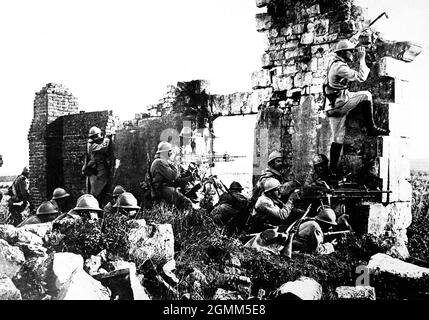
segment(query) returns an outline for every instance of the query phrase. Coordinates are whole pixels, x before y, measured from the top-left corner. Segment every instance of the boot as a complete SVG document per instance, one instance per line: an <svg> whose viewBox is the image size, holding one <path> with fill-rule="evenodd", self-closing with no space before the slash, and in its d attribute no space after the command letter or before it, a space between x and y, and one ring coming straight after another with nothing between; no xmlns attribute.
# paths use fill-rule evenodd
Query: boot
<svg viewBox="0 0 429 320"><path fill-rule="evenodd" d="M338 143L333 142L331 145L330 152L330 161L329 168L332 174L336 175L338 170L338 164L340 157L343 145Z"/></svg>
<svg viewBox="0 0 429 320"><path fill-rule="evenodd" d="M381 128L376 126L374 121L372 103L369 101L364 101L366 102L362 102L362 112L364 120L366 126L368 131L367 131L370 136L375 136L388 135L390 132L390 130Z"/></svg>

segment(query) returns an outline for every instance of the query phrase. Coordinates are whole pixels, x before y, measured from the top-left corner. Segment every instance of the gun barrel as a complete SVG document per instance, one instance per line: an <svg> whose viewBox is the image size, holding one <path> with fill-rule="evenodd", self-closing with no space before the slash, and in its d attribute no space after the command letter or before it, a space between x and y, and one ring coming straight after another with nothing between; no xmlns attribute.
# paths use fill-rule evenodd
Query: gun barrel
<svg viewBox="0 0 429 320"><path fill-rule="evenodd" d="M328 232L324 233L324 237L325 236L339 235L342 234L351 233L353 231L349 230L346 230L342 231L338 231Z"/></svg>

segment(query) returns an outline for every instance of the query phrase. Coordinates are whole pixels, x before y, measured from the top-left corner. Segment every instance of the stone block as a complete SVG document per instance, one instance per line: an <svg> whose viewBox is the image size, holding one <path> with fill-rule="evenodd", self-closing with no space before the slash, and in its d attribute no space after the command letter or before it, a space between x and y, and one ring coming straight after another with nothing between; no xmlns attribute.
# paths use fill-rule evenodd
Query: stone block
<svg viewBox="0 0 429 320"><path fill-rule="evenodd" d="M321 300L322 294L322 286L318 282L311 278L305 277L301 277L295 281L291 281L284 284L281 287L277 289L276 294L278 298L283 299L290 299L297 300L295 299L304 300Z"/></svg>
<svg viewBox="0 0 429 320"><path fill-rule="evenodd" d="M264 53L261 58L262 66L262 68L271 68L274 64L273 60L271 59L271 55L267 53Z"/></svg>
<svg viewBox="0 0 429 320"><path fill-rule="evenodd" d="M267 13L259 13L255 15L256 21L256 28L258 32L269 30L272 26L272 20L271 16Z"/></svg>
<svg viewBox="0 0 429 320"><path fill-rule="evenodd" d="M0 275L5 275L10 278L12 278L18 273L25 261L25 257L22 251L17 247L9 245L6 241L0 239Z"/></svg>
<svg viewBox="0 0 429 320"><path fill-rule="evenodd" d="M386 272L397 276L417 279L429 274L429 268L422 267L409 263L403 261L396 258L390 257L389 255L381 253L375 254L377 255L372 256L367 266L371 274L376 274L380 272Z"/></svg>
<svg viewBox="0 0 429 320"><path fill-rule="evenodd" d="M243 300L243 299L239 293L240 292L235 291L231 291L225 290L221 288L218 288L215 293L213 297L213 300Z"/></svg>
<svg viewBox="0 0 429 320"><path fill-rule="evenodd" d="M292 34L296 34L295 35L304 33L305 29L305 24L301 24L303 23L299 24L296 24L292 26Z"/></svg>
<svg viewBox="0 0 429 320"><path fill-rule="evenodd" d="M389 136L396 137L410 137L411 133L410 125L411 121L411 116L412 114L409 109L405 105L393 103L386 104L386 113L385 117L387 118L388 128L390 132Z"/></svg>
<svg viewBox="0 0 429 320"><path fill-rule="evenodd" d="M62 287L57 296L56 300L110 300L110 293L108 289L101 285L101 283L93 278L89 275L82 269L76 269L70 276L68 280Z"/></svg>
<svg viewBox="0 0 429 320"><path fill-rule="evenodd" d="M35 245L30 243L26 243L18 242L14 245L20 248L24 254L25 258L27 259L41 257L47 257L47 249L44 247L40 245Z"/></svg>
<svg viewBox="0 0 429 320"><path fill-rule="evenodd" d="M250 98L251 103L252 107L252 112L257 112L259 107L267 102L271 99L273 92L273 88L269 88L254 90L252 92Z"/></svg>
<svg viewBox="0 0 429 320"><path fill-rule="evenodd" d="M266 6L272 1L270 0L256 0L256 6L259 8L261 8Z"/></svg>
<svg viewBox="0 0 429 320"><path fill-rule="evenodd" d="M66 252L54 253L52 268L52 276L49 280L50 287L54 290L56 289L59 290L71 279L73 274L78 270L83 270L84 261L82 256L72 253Z"/></svg>
<svg viewBox="0 0 429 320"><path fill-rule="evenodd" d="M163 265L174 257L174 237L171 224L156 224L146 225L141 218L139 226L130 230L128 237L130 244L130 248L129 253L132 258L140 263L143 263L149 259L157 265Z"/></svg>
<svg viewBox="0 0 429 320"><path fill-rule="evenodd" d="M365 202L361 204L360 209L364 217L367 217L367 228L366 233L378 236L384 235L388 222L389 215L384 205L380 203Z"/></svg>
<svg viewBox="0 0 429 320"><path fill-rule="evenodd" d="M286 76L282 77L273 77L273 90L276 91L281 91L288 90L292 89L293 85L293 78L289 76Z"/></svg>
<svg viewBox="0 0 429 320"><path fill-rule="evenodd" d="M0 300L22 300L21 294L19 290L17 289L12 281L9 277L2 275L0 275Z"/></svg>
<svg viewBox="0 0 429 320"><path fill-rule="evenodd" d="M267 70L263 69L263 70L253 72L251 78L252 87L253 89L257 89L269 87L271 83L271 79L269 70Z"/></svg>
<svg viewBox="0 0 429 320"><path fill-rule="evenodd" d="M395 230L396 229L404 229L408 228L411 224L412 220L411 201L407 202L397 202L391 203L386 206L386 210L388 215L388 223L389 229Z"/></svg>
<svg viewBox="0 0 429 320"><path fill-rule="evenodd" d="M52 230L52 222L48 222L46 223L34 224L28 225L18 228L18 230L21 230L33 233L39 237L42 238L44 238L46 234Z"/></svg>
<svg viewBox="0 0 429 320"><path fill-rule="evenodd" d="M370 286L357 286L353 287L349 286L340 286L342 287L337 287L335 291L338 299L342 299L363 300L376 300L376 297L375 288Z"/></svg>
<svg viewBox="0 0 429 320"><path fill-rule="evenodd" d="M115 270L109 273L96 276L93 277L100 280L102 284L110 288L112 292L112 294L119 293L119 299L124 298L120 296L124 290L123 286L127 287L131 295L128 299L139 300L150 300L145 288L142 286L138 277L135 264L132 262L127 262L122 260L118 260L111 263ZM125 277L120 277L121 274ZM116 273L119 276L115 276Z"/></svg>
<svg viewBox="0 0 429 320"><path fill-rule="evenodd" d="M302 34L300 43L306 45L312 44L314 40L314 33L312 32L307 32L303 34Z"/></svg>

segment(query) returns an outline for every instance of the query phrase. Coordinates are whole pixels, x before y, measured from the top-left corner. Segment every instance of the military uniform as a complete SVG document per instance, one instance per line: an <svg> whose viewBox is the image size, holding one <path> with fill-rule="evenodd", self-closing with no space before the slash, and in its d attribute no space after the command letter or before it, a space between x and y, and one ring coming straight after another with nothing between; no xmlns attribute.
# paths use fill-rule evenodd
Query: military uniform
<svg viewBox="0 0 429 320"><path fill-rule="evenodd" d="M297 233L294 237L293 242L293 249L304 253L329 254L335 251L333 246L331 242L324 243L324 239L323 232L320 226L316 221L312 220L307 221L302 223L299 228Z"/></svg>
<svg viewBox="0 0 429 320"><path fill-rule="evenodd" d="M152 181L155 194L155 197L166 202L166 203L175 205L179 209L192 209L192 202L187 198L173 186L175 181L179 176L178 170L172 162L160 158L156 158L153 162L150 169L152 177Z"/></svg>
<svg viewBox="0 0 429 320"><path fill-rule="evenodd" d="M256 203L255 207L253 211L250 223L250 232L260 232L267 229L272 228L276 226L284 224L286 220L292 212L293 206L292 201L287 201L284 205L278 201L269 198L264 192L258 199Z"/></svg>
<svg viewBox="0 0 429 320"><path fill-rule="evenodd" d="M87 182L88 192L91 194L101 203L103 202L107 188L109 180L109 173L108 154L110 143L110 138L103 138L101 142L95 142L90 140L87 145L87 160L84 166L83 170L92 171L92 173L87 178Z"/></svg>
<svg viewBox="0 0 429 320"><path fill-rule="evenodd" d="M264 172L258 180L252 192L251 204L255 204L258 198L260 197L264 190L264 184L266 180L270 178L274 178L278 180L282 186L280 188L280 192L283 200L287 200L287 198L294 189L295 185L293 181L289 181L284 178L280 172L270 167L264 171Z"/></svg>
<svg viewBox="0 0 429 320"><path fill-rule="evenodd" d="M336 54L328 70L327 80L329 85L326 89L327 94L339 93L335 100L335 105L328 109L328 113L333 111L335 116L329 117L331 128L333 132L335 143L343 144L344 142L346 116L354 109L363 101L368 101L372 102L372 94L368 91L350 92L348 89L348 83L352 81L362 82L366 81L370 70L366 65L364 60L361 60L357 71L350 68L347 64L345 60L337 55Z"/></svg>
<svg viewBox="0 0 429 320"><path fill-rule="evenodd" d="M246 222L248 216L248 212L249 200L242 194L238 191L230 191L231 194L225 193L220 196L219 201L215 208L211 211L214 221L221 225L227 226L232 229L238 228L242 228Z"/></svg>
<svg viewBox="0 0 429 320"><path fill-rule="evenodd" d="M13 195L9 198L8 202L8 206L9 212L11 216L13 226L16 226L21 223L23 218L22 213L27 207L29 203L30 199L29 188L29 180L24 174L20 174L15 180L12 185Z"/></svg>

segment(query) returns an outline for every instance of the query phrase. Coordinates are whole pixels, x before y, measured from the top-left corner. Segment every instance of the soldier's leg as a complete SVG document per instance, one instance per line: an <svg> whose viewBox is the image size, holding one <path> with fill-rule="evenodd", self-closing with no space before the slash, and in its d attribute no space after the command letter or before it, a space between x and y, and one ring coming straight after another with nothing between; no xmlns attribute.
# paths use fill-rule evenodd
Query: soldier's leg
<svg viewBox="0 0 429 320"><path fill-rule="evenodd" d="M350 93L350 97L349 101L342 107L349 111L348 112L352 110L358 106L361 110L365 124L368 130L368 134L374 136L381 135L385 135L389 134L389 130L387 130L380 128L375 125L373 113L373 105L372 96L369 91L360 91L358 92Z"/></svg>

